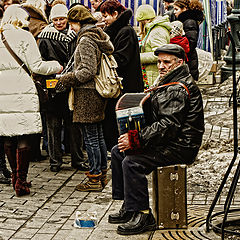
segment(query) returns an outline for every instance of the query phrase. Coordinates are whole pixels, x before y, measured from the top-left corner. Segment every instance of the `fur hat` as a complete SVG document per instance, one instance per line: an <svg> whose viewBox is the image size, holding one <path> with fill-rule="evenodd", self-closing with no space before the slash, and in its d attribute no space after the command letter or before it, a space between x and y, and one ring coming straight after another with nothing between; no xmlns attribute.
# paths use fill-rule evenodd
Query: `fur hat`
<svg viewBox="0 0 240 240"><path fill-rule="evenodd" d="M181 36L185 34L183 28L183 23L179 21L173 21L172 23L171 21L172 30L170 32L170 38L176 37L177 36Z"/></svg>
<svg viewBox="0 0 240 240"><path fill-rule="evenodd" d="M50 20L52 21L54 18L63 17L67 18L68 10L68 8L63 4L58 4L54 5L51 9L50 14Z"/></svg>
<svg viewBox="0 0 240 240"><path fill-rule="evenodd" d="M139 21L151 19L155 17L156 15L154 10L152 6L150 5L142 5L140 6L139 6L136 12L136 20Z"/></svg>
<svg viewBox="0 0 240 240"><path fill-rule="evenodd" d="M184 49L180 46L176 44L165 44L155 50L154 53L157 57L159 53L165 53L173 55L175 55L175 56L184 60L185 58L185 53Z"/></svg>
<svg viewBox="0 0 240 240"><path fill-rule="evenodd" d="M69 10L68 15L67 14L68 21L73 22L79 22L80 24L87 23L93 23L93 24L97 23L97 21L93 16L88 10L85 6L81 5L77 5L75 6Z"/></svg>

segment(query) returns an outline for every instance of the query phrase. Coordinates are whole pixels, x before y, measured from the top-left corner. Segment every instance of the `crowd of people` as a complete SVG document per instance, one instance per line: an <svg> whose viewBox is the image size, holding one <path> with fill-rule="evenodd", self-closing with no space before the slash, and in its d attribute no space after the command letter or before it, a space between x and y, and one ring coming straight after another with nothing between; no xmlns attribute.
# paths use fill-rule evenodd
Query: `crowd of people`
<svg viewBox="0 0 240 240"><path fill-rule="evenodd" d="M0 184L12 184L17 196L30 194L31 182L27 181L29 162L44 159L40 151L45 150L49 159L50 171L57 172L61 171L63 154L71 153L71 167L85 172L88 180L76 186L77 191L101 191L107 185L108 152L111 152L111 158L113 199L124 200L123 206L118 213L109 216L109 223L122 223L118 228L118 233L125 235L141 233L154 228L156 224L149 205L146 175L153 171L156 167L179 163L192 164L200 147L204 130L202 101L200 91L195 83L198 79L198 60L196 49L200 24L204 19L202 4L197 0L164 0L166 12L162 16L158 16L151 5L146 4L139 6L134 16L132 10L128 9L116 0L91 0L93 11L80 3L75 3L68 8L64 0L47 1L43 0L30 0L24 1L4 0L1 7L0 42L0 99ZM117 72L122 79L122 94L128 93L150 92L149 108L151 121L141 130L130 130L119 137L115 108L116 104L120 97L108 99L104 98L97 92L94 78L99 72L102 53L113 55L118 65ZM41 104L35 82L40 83L46 94L48 101ZM139 31L135 30L129 23L132 16L139 22ZM9 162L11 172L6 168L5 153Z"/></svg>

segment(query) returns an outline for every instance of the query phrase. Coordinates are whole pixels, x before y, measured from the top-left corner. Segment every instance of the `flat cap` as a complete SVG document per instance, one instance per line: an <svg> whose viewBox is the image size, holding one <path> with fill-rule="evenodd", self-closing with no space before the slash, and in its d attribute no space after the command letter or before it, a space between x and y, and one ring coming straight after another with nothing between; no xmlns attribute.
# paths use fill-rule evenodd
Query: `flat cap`
<svg viewBox="0 0 240 240"><path fill-rule="evenodd" d="M184 60L185 58L185 53L184 49L180 46L176 44L165 44L155 50L154 53L157 57L159 53L169 53L167 54L175 55L175 56Z"/></svg>

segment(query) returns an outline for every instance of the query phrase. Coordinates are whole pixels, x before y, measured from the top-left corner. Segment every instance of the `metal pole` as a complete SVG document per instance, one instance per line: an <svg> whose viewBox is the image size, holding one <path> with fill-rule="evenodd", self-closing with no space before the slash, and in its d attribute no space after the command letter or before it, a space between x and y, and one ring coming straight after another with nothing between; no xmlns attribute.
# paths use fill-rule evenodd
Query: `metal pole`
<svg viewBox="0 0 240 240"><path fill-rule="evenodd" d="M237 105L236 90L237 86L236 81L236 70L235 51L236 53L235 43L230 32L227 33L232 42L233 50L233 63L232 67L233 75L233 116L234 138L234 154L233 158L221 183L213 201L210 207L209 212L207 216L206 223L206 229L208 233L210 230L211 219L213 211L220 196L223 188L231 171L232 168L237 157L238 151L238 142L237 121ZM222 235L222 239L224 239L224 228L227 217L227 216L234 192L235 192L237 181L239 177L240 169L240 164L239 162L239 166L236 171L233 182L231 185L230 190L227 197L224 208L224 215L223 222L221 228Z"/></svg>

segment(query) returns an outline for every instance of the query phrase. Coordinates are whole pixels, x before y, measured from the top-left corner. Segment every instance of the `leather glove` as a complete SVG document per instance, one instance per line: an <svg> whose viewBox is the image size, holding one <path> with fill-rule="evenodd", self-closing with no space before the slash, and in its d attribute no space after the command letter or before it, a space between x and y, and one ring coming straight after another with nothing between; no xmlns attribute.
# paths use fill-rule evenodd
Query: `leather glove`
<svg viewBox="0 0 240 240"><path fill-rule="evenodd" d="M59 80L56 85L55 88L56 92L64 92L66 89L61 81Z"/></svg>

